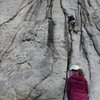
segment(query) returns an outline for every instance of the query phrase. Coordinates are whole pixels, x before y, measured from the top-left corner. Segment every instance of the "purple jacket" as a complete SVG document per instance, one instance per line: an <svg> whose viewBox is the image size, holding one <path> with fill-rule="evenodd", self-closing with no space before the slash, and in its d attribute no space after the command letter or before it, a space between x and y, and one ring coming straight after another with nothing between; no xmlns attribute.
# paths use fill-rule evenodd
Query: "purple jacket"
<svg viewBox="0 0 100 100"><path fill-rule="evenodd" d="M73 74L72 77L71 75L67 81L67 90L68 100L88 100L88 86L87 81L84 76L81 76L77 73Z"/></svg>

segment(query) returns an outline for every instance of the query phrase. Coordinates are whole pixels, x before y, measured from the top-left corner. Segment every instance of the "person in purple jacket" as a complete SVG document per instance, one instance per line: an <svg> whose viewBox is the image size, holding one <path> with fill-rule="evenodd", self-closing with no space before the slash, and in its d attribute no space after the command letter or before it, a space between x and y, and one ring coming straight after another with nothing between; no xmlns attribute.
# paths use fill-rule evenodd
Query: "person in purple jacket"
<svg viewBox="0 0 100 100"><path fill-rule="evenodd" d="M75 65L72 65L70 68L70 75L68 79L67 80L67 84L66 82L67 86L67 89L66 90L68 98L68 100L88 100L88 84L86 78L85 79L83 71L79 66Z"/></svg>

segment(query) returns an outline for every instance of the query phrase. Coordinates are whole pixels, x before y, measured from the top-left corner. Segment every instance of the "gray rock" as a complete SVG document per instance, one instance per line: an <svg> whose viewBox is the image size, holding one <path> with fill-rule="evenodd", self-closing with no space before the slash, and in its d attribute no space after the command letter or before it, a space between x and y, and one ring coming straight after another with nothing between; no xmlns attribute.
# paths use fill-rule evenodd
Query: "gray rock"
<svg viewBox="0 0 100 100"><path fill-rule="evenodd" d="M89 90L89 100L100 100L100 85L99 87L100 77L99 78L100 71L100 41L100 10L99 11L100 4L99 0L71 0L14 0L0 0L0 100L63 100L67 100L66 92L64 92L65 85L65 81L64 79L68 73L66 75L66 72L71 64L77 64L81 66L84 71L86 79L88 80ZM68 20L68 16L72 15L75 17L76 21L75 31L69 33L68 26L69 28ZM77 33L74 32L77 31Z"/></svg>

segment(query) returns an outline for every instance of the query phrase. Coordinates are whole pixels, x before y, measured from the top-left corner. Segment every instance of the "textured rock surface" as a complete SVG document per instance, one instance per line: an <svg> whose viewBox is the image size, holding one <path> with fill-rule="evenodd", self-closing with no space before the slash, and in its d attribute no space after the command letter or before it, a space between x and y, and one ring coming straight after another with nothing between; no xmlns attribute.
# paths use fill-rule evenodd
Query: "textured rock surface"
<svg viewBox="0 0 100 100"><path fill-rule="evenodd" d="M89 100L100 100L100 75L99 77L100 69L100 29L100 0L0 0L0 100L63 100L64 95L65 80L63 80L65 72L69 67L69 65L74 64L78 64L82 67L84 71L89 84ZM78 34L71 32L70 34L68 31L68 16L72 14L75 18L77 23L76 30L78 30Z"/></svg>

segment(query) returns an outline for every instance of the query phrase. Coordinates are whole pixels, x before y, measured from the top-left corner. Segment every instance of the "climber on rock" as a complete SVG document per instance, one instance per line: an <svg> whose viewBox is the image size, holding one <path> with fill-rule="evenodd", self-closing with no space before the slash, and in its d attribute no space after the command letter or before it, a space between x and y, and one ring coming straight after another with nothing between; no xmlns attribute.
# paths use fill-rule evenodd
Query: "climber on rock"
<svg viewBox="0 0 100 100"><path fill-rule="evenodd" d="M66 83L67 87L66 90L68 98L68 100L88 100L88 84L86 78L85 79L83 71L79 66L75 65L72 65L70 68L69 73L69 77L66 82L68 83Z"/></svg>
<svg viewBox="0 0 100 100"><path fill-rule="evenodd" d="M78 32L76 31L75 28L76 24L75 26L76 22L74 16L70 15L72 16L68 16L68 29L70 34L72 31L76 33Z"/></svg>

